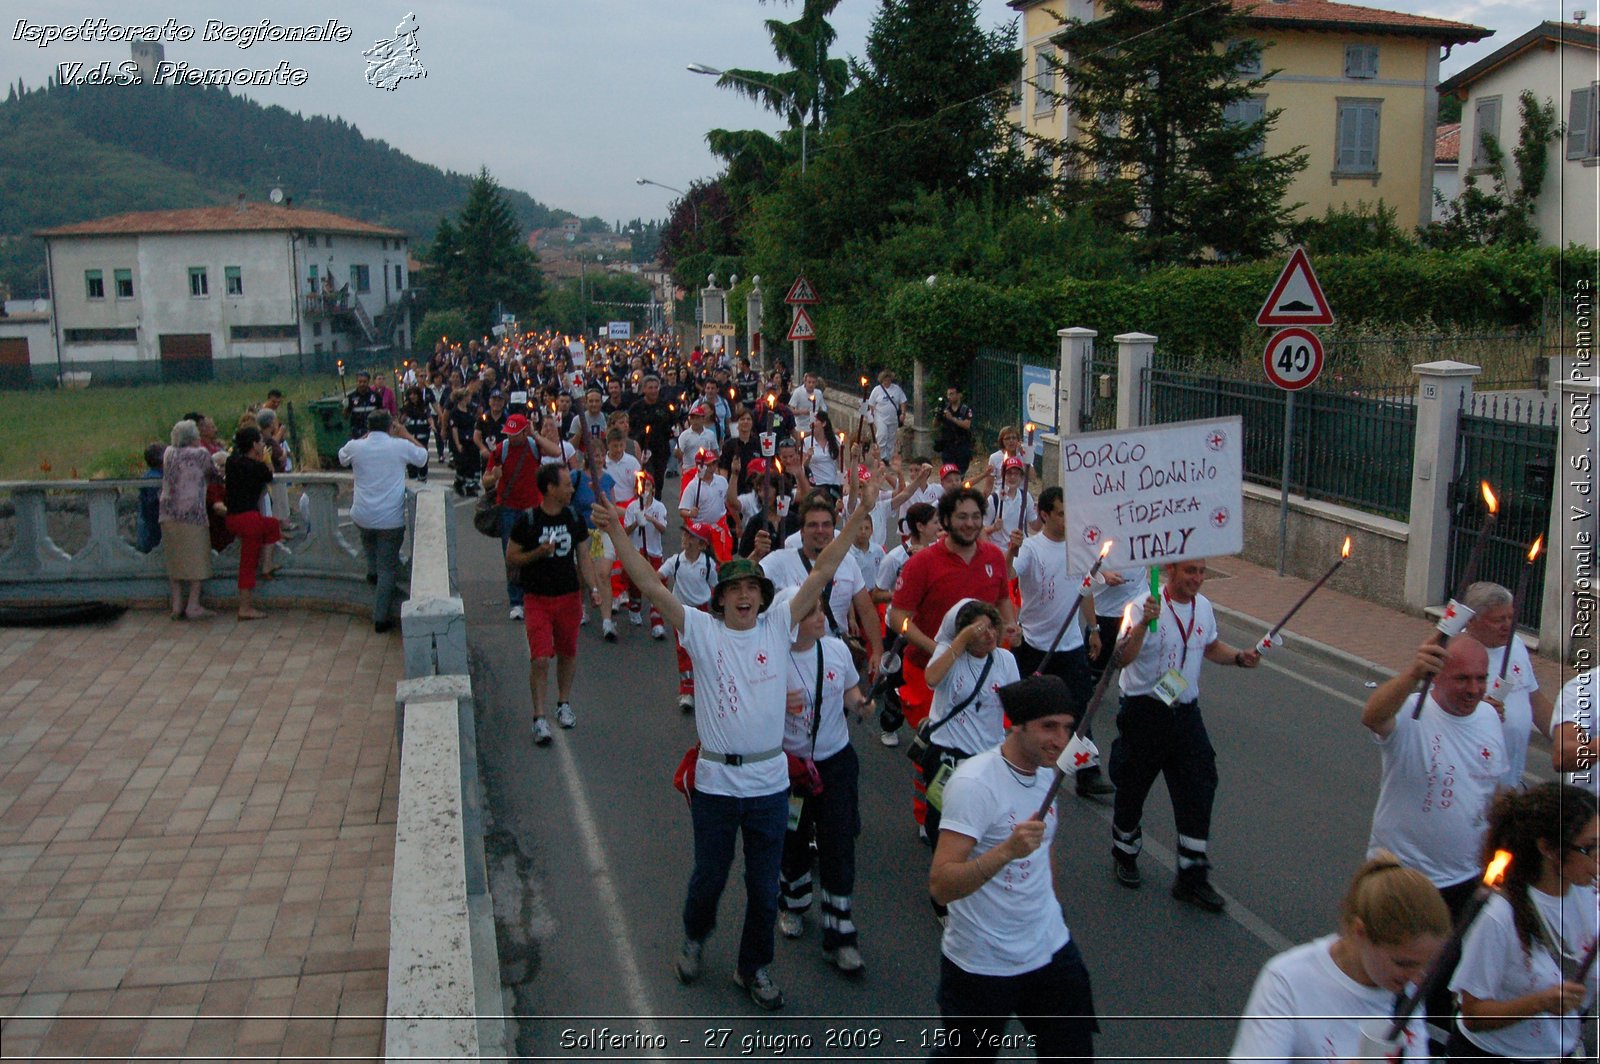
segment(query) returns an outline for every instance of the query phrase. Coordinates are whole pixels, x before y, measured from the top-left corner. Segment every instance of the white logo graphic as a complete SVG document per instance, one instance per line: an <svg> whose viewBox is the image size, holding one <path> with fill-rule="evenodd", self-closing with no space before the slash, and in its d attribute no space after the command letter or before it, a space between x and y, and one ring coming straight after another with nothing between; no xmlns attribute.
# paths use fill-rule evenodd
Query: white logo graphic
<svg viewBox="0 0 1600 1064"><path fill-rule="evenodd" d="M418 25L414 13L408 13L396 28L394 37L388 40L380 40L362 53L368 60L364 79L372 86L393 92L401 81L412 78L425 78L427 73L416 57L419 50L417 39Z"/></svg>

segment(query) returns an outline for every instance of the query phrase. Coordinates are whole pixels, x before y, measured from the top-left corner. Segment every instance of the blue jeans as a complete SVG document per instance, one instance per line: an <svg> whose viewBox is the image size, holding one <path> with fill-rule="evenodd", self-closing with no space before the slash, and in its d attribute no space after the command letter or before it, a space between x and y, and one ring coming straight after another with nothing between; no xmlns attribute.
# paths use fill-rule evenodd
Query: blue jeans
<svg viewBox="0 0 1600 1064"><path fill-rule="evenodd" d="M738 798L695 791L690 804L694 834L694 866L689 882L683 917L686 937L703 942L714 929L718 904L732 866L736 838L743 836L747 901L737 963L738 973L747 977L773 961L781 861L788 817L788 788L775 793L753 798Z"/></svg>
<svg viewBox="0 0 1600 1064"><path fill-rule="evenodd" d="M368 580L375 578L375 594L373 618L375 623L391 620L400 561L399 555L405 532L405 528L373 529L357 526L366 558Z"/></svg>
<svg viewBox="0 0 1600 1064"><path fill-rule="evenodd" d="M509 543L509 533L522 511L509 508L502 508L500 512L500 538L502 546L502 560ZM523 604L524 589L519 585L508 581L506 585L510 608L521 608Z"/></svg>

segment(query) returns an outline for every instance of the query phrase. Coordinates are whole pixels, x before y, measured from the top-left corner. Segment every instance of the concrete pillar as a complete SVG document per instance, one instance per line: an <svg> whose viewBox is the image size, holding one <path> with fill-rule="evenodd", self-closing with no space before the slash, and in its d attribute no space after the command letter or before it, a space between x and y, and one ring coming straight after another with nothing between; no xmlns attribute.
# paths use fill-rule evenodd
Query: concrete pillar
<svg viewBox="0 0 1600 1064"><path fill-rule="evenodd" d="M1060 344L1058 375L1058 398L1057 435L1064 437L1079 433L1084 420L1093 413L1093 383L1088 381L1088 364L1091 360L1096 330L1085 328L1064 328L1057 331Z"/></svg>
<svg viewBox="0 0 1600 1064"><path fill-rule="evenodd" d="M1600 458L1596 448L1595 406L1600 397L1600 383L1593 377L1571 378L1573 369L1582 374L1584 366L1570 362L1566 379L1554 376L1549 389L1557 405L1558 440L1556 449L1543 600L1541 606L1540 652L1585 670L1596 665L1596 592L1595 559L1597 534L1595 467Z"/></svg>
<svg viewBox="0 0 1600 1064"><path fill-rule="evenodd" d="M750 354L753 364L757 365L763 381L767 378L768 370L766 345L762 336L762 300L761 279L759 275L752 278L752 288L746 295L747 343L746 349Z"/></svg>
<svg viewBox="0 0 1600 1064"><path fill-rule="evenodd" d="M1410 516L1410 530L1404 594L1405 605L1418 610L1443 602L1449 596L1446 586L1450 512L1450 490L1455 468L1458 424L1461 411L1469 403L1479 366L1448 360L1415 365L1413 369L1419 378Z"/></svg>
<svg viewBox="0 0 1600 1064"><path fill-rule="evenodd" d="M1149 405L1144 382L1145 373L1152 367L1157 336L1136 332L1116 335L1114 340L1118 346L1117 428L1121 429L1138 428L1148 423Z"/></svg>
<svg viewBox="0 0 1600 1064"><path fill-rule="evenodd" d="M925 456L931 454L932 436L928 419L926 396L926 374L924 365L921 360L915 360L913 365L912 416L912 424L908 433L909 450L903 452L911 456Z"/></svg>

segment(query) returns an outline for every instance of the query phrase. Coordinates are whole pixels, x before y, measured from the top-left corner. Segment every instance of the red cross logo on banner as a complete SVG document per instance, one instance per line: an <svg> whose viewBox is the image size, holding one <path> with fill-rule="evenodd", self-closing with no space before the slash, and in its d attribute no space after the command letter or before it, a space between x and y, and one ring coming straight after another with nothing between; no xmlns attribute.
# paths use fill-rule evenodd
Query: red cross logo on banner
<svg viewBox="0 0 1600 1064"><path fill-rule="evenodd" d="M1097 526L1089 526L1084 530L1083 537L1086 543L1092 545L1098 542L1101 537L1101 532Z"/></svg>
<svg viewBox="0 0 1600 1064"><path fill-rule="evenodd" d="M1212 431L1206 438L1206 443L1209 450L1216 451L1220 451L1226 444L1226 435L1220 431Z"/></svg>
<svg viewBox="0 0 1600 1064"><path fill-rule="evenodd" d="M1227 507L1218 507L1213 512L1210 519L1212 524L1218 528L1225 527L1229 522L1231 516Z"/></svg>

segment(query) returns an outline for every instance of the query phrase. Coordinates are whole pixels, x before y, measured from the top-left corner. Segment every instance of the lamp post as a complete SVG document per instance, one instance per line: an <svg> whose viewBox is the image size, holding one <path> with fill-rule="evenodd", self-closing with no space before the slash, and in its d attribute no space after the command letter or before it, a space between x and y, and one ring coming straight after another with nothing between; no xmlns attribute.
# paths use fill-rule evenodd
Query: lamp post
<svg viewBox="0 0 1600 1064"><path fill-rule="evenodd" d="M644 177L640 177L636 179L636 185L653 185L676 193L683 197L689 204L692 210L696 231L700 230L700 221L698 213L698 207L694 200L684 191Z"/></svg>
<svg viewBox="0 0 1600 1064"><path fill-rule="evenodd" d="M725 79L768 90L781 96L796 112L800 111L796 97L792 94L777 86L767 82L722 70L699 63L691 63L686 68L691 72ZM802 175L806 173L808 150L808 122L804 113L800 112L801 116L802 150Z"/></svg>

